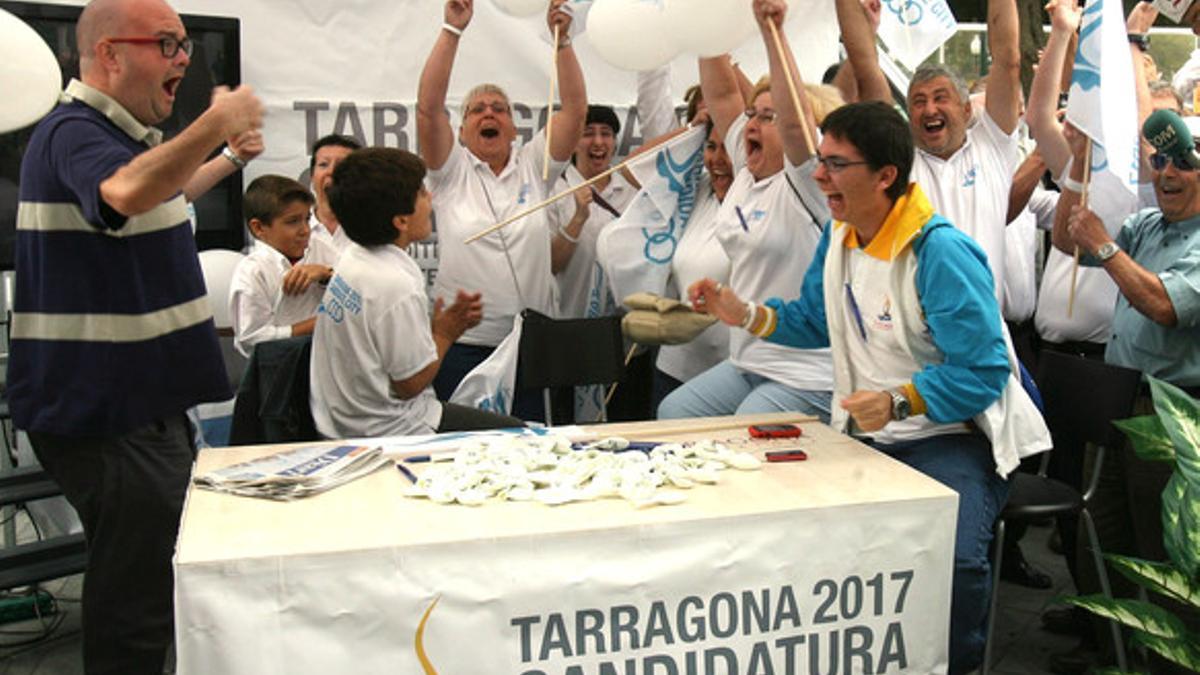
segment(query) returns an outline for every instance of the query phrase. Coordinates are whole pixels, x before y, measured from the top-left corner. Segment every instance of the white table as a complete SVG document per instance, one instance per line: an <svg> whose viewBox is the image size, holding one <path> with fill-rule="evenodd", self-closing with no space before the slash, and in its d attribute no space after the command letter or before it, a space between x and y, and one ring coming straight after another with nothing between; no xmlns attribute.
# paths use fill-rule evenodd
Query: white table
<svg viewBox="0 0 1200 675"><path fill-rule="evenodd" d="M808 461L766 465L756 472L725 471L720 484L693 489L681 505L637 509L618 499L550 507L535 503L491 503L479 508L440 505L401 496L405 477L387 469L323 495L286 504L191 489L185 511L175 560L177 669L182 675L404 673L549 675L751 673L826 672L832 654L854 672L945 673L957 494L934 481L816 422L803 422ZM678 424L610 425L601 429L645 441L713 437L747 444L745 425L797 417L774 415L738 419L725 429L709 429L729 417ZM202 451L197 472L232 464L279 448L257 447Z"/></svg>

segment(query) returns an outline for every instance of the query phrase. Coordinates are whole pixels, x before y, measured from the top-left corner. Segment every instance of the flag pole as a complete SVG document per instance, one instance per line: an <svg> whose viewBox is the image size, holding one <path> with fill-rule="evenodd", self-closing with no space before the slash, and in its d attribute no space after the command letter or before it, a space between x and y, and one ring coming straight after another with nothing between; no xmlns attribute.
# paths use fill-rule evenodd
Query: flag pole
<svg viewBox="0 0 1200 675"><path fill-rule="evenodd" d="M1093 144L1092 139L1089 135L1086 142L1085 159L1080 200L1080 206L1086 209L1088 204ZM1075 300L1077 276L1080 263L1080 249L1077 243L1074 248L1071 278L1067 312L1067 317L1071 318L1073 314L1073 308Z"/></svg>
<svg viewBox="0 0 1200 675"><path fill-rule="evenodd" d="M782 65L791 100L802 130L807 153L811 155L815 154L815 146L808 123L808 119L801 104L796 84L794 80L791 68L791 60L787 58L778 29L774 21L768 17L767 22L770 29L774 45L778 58Z"/></svg>
<svg viewBox="0 0 1200 675"><path fill-rule="evenodd" d="M553 33L552 56L552 64L549 83L547 118L545 126L545 143L543 161L542 181L548 181L551 159L550 152L553 117L553 105L557 83L557 73L560 36L560 25L555 23Z"/></svg>
<svg viewBox="0 0 1200 675"><path fill-rule="evenodd" d="M628 157L620 163L577 185L572 186L500 222L464 239L464 244L469 244L537 211L583 187L588 187L606 178L616 172L624 169L634 161L643 158L642 156L649 152L654 151L678 139L683 134L676 134L663 139L657 143L647 148L639 149L637 153Z"/></svg>

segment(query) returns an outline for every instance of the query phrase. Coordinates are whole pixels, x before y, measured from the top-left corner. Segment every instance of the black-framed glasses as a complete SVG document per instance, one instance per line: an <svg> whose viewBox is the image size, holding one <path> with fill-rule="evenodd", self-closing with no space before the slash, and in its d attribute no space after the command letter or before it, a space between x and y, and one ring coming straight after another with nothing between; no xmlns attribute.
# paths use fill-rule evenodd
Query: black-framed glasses
<svg viewBox="0 0 1200 675"><path fill-rule="evenodd" d="M760 110L753 108L747 108L744 113L748 121L749 120L757 119L764 124L773 124L777 118L777 113L773 110L768 109Z"/></svg>
<svg viewBox="0 0 1200 675"><path fill-rule="evenodd" d="M816 156L817 161L824 165L828 173L838 173L851 166L860 165L867 165L870 163L865 160L848 160L839 156L832 156L826 157L822 156L818 153Z"/></svg>
<svg viewBox="0 0 1200 675"><path fill-rule="evenodd" d="M483 114L489 107L493 114L506 114L510 113L510 108L508 104L502 102L496 101L491 103L479 102L474 104L467 110L468 114L474 115Z"/></svg>
<svg viewBox="0 0 1200 675"><path fill-rule="evenodd" d="M194 43L190 37L177 38L172 36L164 36L162 37L140 37L108 38L107 42L114 43L139 44L144 45L155 44L159 45L162 56L169 59L174 58L182 50L190 59L194 50Z"/></svg>
<svg viewBox="0 0 1200 675"><path fill-rule="evenodd" d="M1157 152L1149 156L1149 162L1154 171L1161 171L1165 169L1169 163L1173 163L1176 169L1180 171L1194 171L1197 169L1191 165L1186 158L1180 156L1163 154Z"/></svg>

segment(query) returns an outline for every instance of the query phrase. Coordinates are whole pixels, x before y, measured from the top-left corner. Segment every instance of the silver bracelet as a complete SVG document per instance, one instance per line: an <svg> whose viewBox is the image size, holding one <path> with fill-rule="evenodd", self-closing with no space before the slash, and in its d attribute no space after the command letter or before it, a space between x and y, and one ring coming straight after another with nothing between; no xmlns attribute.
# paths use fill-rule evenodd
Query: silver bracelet
<svg viewBox="0 0 1200 675"><path fill-rule="evenodd" d="M248 163L238 156L229 146L225 146L223 149L221 154L238 169L244 169Z"/></svg>
<svg viewBox="0 0 1200 675"><path fill-rule="evenodd" d="M463 30L452 25L448 23L444 22L441 27L444 30L449 32L458 37L462 37L463 33Z"/></svg>
<svg viewBox="0 0 1200 675"><path fill-rule="evenodd" d="M574 237L567 233L566 226L560 225L558 228L558 234L560 235L569 242L573 244L579 244L579 237Z"/></svg>
<svg viewBox="0 0 1200 675"><path fill-rule="evenodd" d="M749 331L757 313L757 307L755 303L751 301L747 301L747 312L745 317L742 322L740 327L745 330Z"/></svg>

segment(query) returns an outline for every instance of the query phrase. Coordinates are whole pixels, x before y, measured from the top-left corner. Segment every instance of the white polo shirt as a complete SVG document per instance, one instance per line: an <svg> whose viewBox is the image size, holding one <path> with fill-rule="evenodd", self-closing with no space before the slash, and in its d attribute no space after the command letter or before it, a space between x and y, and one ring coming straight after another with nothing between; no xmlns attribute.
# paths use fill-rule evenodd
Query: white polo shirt
<svg viewBox="0 0 1200 675"><path fill-rule="evenodd" d="M300 295L287 295L282 292L282 279L293 266L284 255L264 242L256 240L250 253L237 265L231 282L229 302L235 349L249 358L255 344L291 337L293 324L303 321L315 315L325 289L325 285L313 283ZM298 265L312 264L333 266L337 256L335 251L319 240L310 239L308 247Z"/></svg>
<svg viewBox="0 0 1200 675"><path fill-rule="evenodd" d="M688 286L706 277L725 284L730 282L730 261L717 237L717 215L721 205L713 192L706 172L702 180L696 205L672 258L670 284L679 298L686 299ZM718 321L691 341L680 345L665 345L660 348L656 364L658 369L676 379L685 382L729 357L730 327Z"/></svg>
<svg viewBox="0 0 1200 675"><path fill-rule="evenodd" d="M568 264L555 276L559 297L559 317L564 318L582 318L586 316L596 268L597 252L597 240L602 229L618 217L632 201L636 191L618 171L613 174L604 189L599 192L600 198L618 213L613 213L595 201L590 205L588 218L585 222ZM569 196L560 199L547 208L548 216L547 221L550 237L554 237L559 228L567 226L575 212L575 200ZM557 181L554 188L555 194L586 181L572 163ZM606 282L603 290L610 293Z"/></svg>
<svg viewBox="0 0 1200 675"><path fill-rule="evenodd" d="M829 214L825 198L812 179L817 162L814 157L798 168L785 159L783 170L757 182L745 166L746 153L744 143L745 117L739 116L726 135L725 144L733 163L735 177L717 214L716 235L731 262L730 287L743 299L761 302L771 297L794 298L799 295L805 273L811 261ZM832 365L829 349L801 350L762 341L739 329L731 331L730 347L732 364L797 389L832 390Z"/></svg>
<svg viewBox="0 0 1200 675"><path fill-rule="evenodd" d="M968 129L964 145L946 161L920 149L916 150L911 179L920 184L936 211L974 239L986 253L992 273L997 301L1003 301L1007 209L1013 174L1019 162L1017 133L1005 134L984 110Z"/></svg>
<svg viewBox="0 0 1200 675"><path fill-rule="evenodd" d="M539 132L523 147L513 149L508 163L497 177L488 165L456 142L442 168L427 173L426 184L432 195L440 249L440 264L432 292L451 304L459 290L482 293L483 320L459 339L459 343L495 347L510 333L515 315L527 307L552 316L556 314L550 256L550 238L544 208L468 245L463 240L545 199L556 177L564 170L566 162L551 161L548 181L542 181L542 166L545 143L545 132Z"/></svg>
<svg viewBox="0 0 1200 675"><path fill-rule="evenodd" d="M416 263L399 247L388 245L366 248L351 242L340 259L336 272L326 291L314 330L310 380L310 406L318 433L327 438L378 437L396 435L426 434L436 432L443 411L431 385L412 399L402 400L391 391L391 380L405 380L437 360L437 349L432 337L424 277Z"/></svg>

